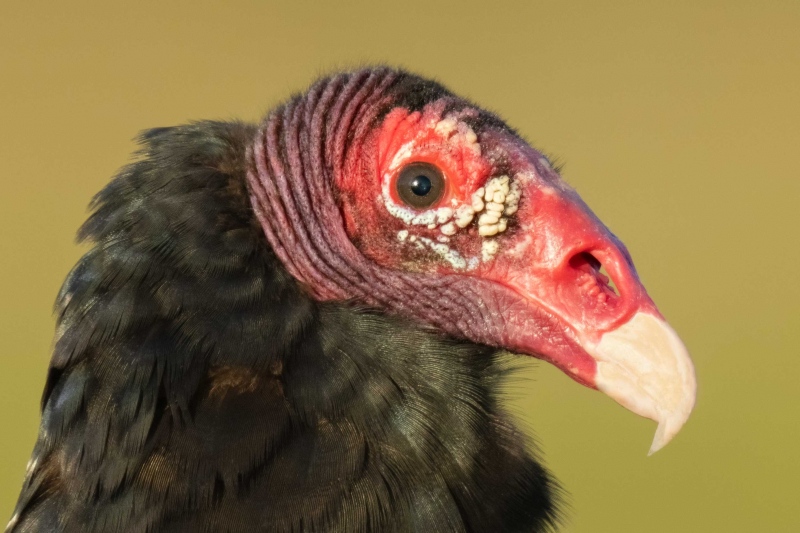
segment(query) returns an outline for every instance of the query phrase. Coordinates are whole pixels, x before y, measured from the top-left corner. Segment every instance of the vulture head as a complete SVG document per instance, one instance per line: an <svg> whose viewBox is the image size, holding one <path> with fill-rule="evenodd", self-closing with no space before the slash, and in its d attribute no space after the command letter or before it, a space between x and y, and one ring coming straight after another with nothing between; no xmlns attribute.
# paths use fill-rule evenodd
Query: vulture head
<svg viewBox="0 0 800 533"><path fill-rule="evenodd" d="M373 68L329 76L270 112L260 125L207 121L146 131L140 138L142 150L97 196L78 237L94 244L68 276L56 302L57 324L53 353L43 397L40 430L9 532L149 532L158 531L391 532L545 531L557 523L557 486L504 410L500 393L509 352L544 359L583 385L600 390L630 410L659 423L650 452L663 447L684 424L695 402L695 376L687 351L644 290L625 247L561 178L548 160L500 119L428 80L391 68Z"/></svg>
<svg viewBox="0 0 800 533"><path fill-rule="evenodd" d="M318 300L353 300L417 320L456 337L549 361L579 383L602 391L628 409L659 423L650 454L667 444L686 421L695 403L695 370L682 343L650 299L638 277L627 249L563 180L545 155L533 148L499 118L430 81L392 71L376 70L340 75L322 81L266 118L250 151L249 181L254 206L269 242L289 272Z"/></svg>

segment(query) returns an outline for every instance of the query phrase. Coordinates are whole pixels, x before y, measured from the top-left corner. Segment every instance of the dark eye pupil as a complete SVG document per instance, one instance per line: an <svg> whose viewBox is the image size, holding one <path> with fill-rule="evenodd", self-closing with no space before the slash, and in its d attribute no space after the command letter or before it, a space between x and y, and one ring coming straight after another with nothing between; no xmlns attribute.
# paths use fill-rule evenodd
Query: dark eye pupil
<svg viewBox="0 0 800 533"><path fill-rule="evenodd" d="M432 185L431 180L427 176L423 175L418 175L413 180L410 185L411 190L415 195L420 196L425 196L431 191Z"/></svg>
<svg viewBox="0 0 800 533"><path fill-rule="evenodd" d="M445 192L445 179L440 169L434 165L424 162L414 162L404 167L400 172L395 183L397 195L407 205L415 209L426 209L435 205Z"/></svg>

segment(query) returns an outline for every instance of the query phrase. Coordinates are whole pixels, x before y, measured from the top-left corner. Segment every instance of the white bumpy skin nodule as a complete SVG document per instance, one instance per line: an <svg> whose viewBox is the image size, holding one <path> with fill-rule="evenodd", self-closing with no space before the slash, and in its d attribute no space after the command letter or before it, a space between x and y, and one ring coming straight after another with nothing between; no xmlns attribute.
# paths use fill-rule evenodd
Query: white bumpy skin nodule
<svg viewBox="0 0 800 533"><path fill-rule="evenodd" d="M511 216L517 212L521 194L517 179L512 179L506 175L490 177L486 183L472 194L468 203L458 204L454 199L452 207L440 207L420 212L394 202L389 193L389 176L385 177L381 198L389 213L402 220L409 228L398 233L398 240L422 246L426 245L455 268L469 270L475 268L480 261L490 262L499 251L499 242L493 238L506 231ZM481 149L475 134L467 124L449 116L439 121L434 128L436 132L450 143L467 145L478 154ZM472 225L477 217L477 234L482 238L481 257L467 258L462 257L447 245L450 237ZM437 243L428 238L412 234L409 239L409 230L413 230L414 226L423 226L429 229L438 229L441 233ZM400 149L389 170L396 171L412 151L416 141L411 141Z"/></svg>

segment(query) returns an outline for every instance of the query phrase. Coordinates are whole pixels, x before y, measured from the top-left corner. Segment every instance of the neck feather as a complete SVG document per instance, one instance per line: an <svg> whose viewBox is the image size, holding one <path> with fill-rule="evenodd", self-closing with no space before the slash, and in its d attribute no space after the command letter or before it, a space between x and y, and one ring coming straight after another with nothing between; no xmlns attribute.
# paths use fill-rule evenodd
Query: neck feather
<svg viewBox="0 0 800 533"><path fill-rule="evenodd" d="M498 405L497 389L506 367L491 349L452 339L406 319L333 301L332 296L360 286L358 258L331 239L314 238L315 223L338 214L321 190L289 181L311 156L291 144L314 135L293 124L325 120L312 111L321 105L343 117L358 115L330 92L353 93L346 103L368 98L355 89L389 83L386 76L341 79L335 92L324 85L313 90L311 112L297 100L266 121L248 163L243 154L257 131L246 125L209 123L152 131L143 136L143 159L125 169L97 198L94 213L81 232L96 245L68 276L58 300L58 332L43 404L42 425L10 531L254 531L316 530L321 531L538 531L553 521L552 481L526 451L525 442ZM270 164L269 181L260 172L256 222L246 192L245 166ZM329 301L321 303L293 278L310 285L318 275ZM334 134L310 144L335 154L344 150ZM272 225L280 215L288 224Z"/></svg>

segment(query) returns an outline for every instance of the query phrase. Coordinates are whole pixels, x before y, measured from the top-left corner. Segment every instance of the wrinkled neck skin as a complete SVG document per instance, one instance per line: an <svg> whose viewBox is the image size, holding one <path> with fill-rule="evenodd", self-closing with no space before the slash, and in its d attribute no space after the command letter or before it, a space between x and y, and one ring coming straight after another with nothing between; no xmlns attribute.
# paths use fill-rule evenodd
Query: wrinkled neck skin
<svg viewBox="0 0 800 533"><path fill-rule="evenodd" d="M499 325L475 306L473 294L477 285L486 285L485 294L492 294L492 284L479 279L428 273L421 275L384 267L364 256L347 235L344 216L333 189L345 181L345 173L351 170L348 155L356 149L394 102L391 88L405 82L402 74L391 70L374 70L339 75L314 85L306 96L289 102L269 115L260 129L249 153L249 181L254 209L275 252L292 276L301 281L316 299L325 301L349 299L425 322L455 336L468 337L483 343L494 344L504 337Z"/></svg>
<svg viewBox="0 0 800 533"><path fill-rule="evenodd" d="M94 213L80 233L95 244L68 276L57 302L58 328L43 404L42 423L22 493L7 531L130 532L161 531L546 531L553 523L555 485L526 449L525 441L498 404L498 389L507 365L489 348L451 338L391 312L370 311L344 299L418 312L433 305L458 305L446 291L417 302L403 302L403 277L383 278L381 291L363 281L365 261L336 234L341 218L324 175L336 167L347 142L341 135L347 120L370 120L353 112L352 106L371 97L371 88L394 81L387 75L373 79L335 81L349 86L333 104L327 87L314 89L307 103L295 100L270 118L260 130L242 124L206 123L150 131L142 136L142 159L124 169L95 200ZM300 170L312 179L289 182ZM327 100L325 115L313 112ZM249 197L257 197L255 219Z"/></svg>

